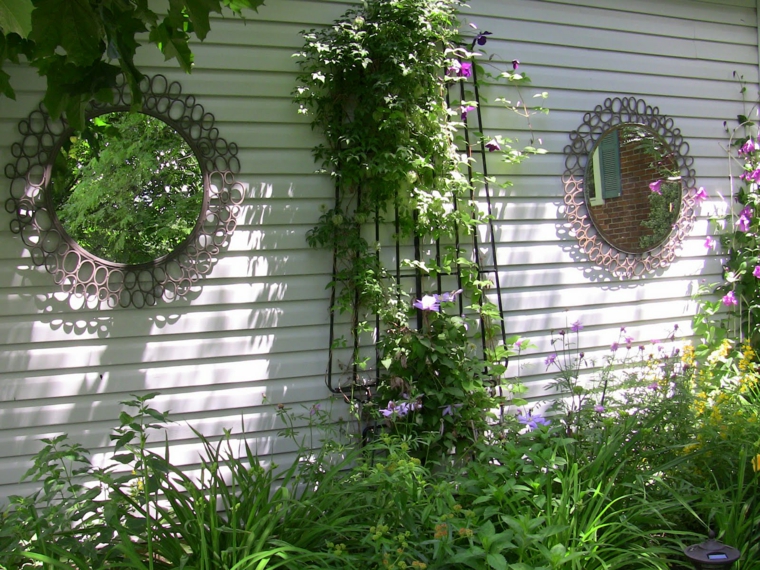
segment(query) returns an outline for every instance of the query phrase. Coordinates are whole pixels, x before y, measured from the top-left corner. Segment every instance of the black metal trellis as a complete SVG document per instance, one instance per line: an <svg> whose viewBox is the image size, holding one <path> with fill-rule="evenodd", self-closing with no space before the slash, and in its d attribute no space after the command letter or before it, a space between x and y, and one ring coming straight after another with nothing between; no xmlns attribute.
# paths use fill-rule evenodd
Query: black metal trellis
<svg viewBox="0 0 760 570"><path fill-rule="evenodd" d="M339 323L335 305L338 268L336 255L334 256L332 270L332 287L330 299L330 323L328 361L326 373L326 385L331 392L342 395L346 400L366 401L371 398L380 376L379 359L376 346L381 334L381 323L378 315L374 315L375 335L372 346L363 347L358 332L358 315L352 313L349 323ZM488 178L486 142L480 136L473 144L474 132L484 133L476 66L472 65L473 91L476 106L474 127L471 118L466 118L463 136L465 148L458 150L470 157L479 156L484 181L482 198L475 195L475 190L471 191L470 199L484 204L488 218L486 225L488 237L485 243L481 243L477 230L473 232L471 242L472 252L467 252L461 242L457 231L453 246L458 254L470 254L477 267L480 280L488 279L493 285L492 291L496 297L494 304L498 307L500 316L504 314L497 254L497 246L492 216L492 190ZM426 245L417 234L406 243L399 239L400 229L397 205L394 209L394 244L395 269L392 274L400 290L410 291L414 298L421 298L424 293L423 275L419 269L402 267L402 247L412 247L415 261L423 261L423 252L426 247L432 249L437 263L441 261L442 245L439 238ZM338 361L339 349L335 346L337 337L336 329L341 325L349 325L352 343L352 355L364 348L374 350L374 365L361 370L355 362L345 366ZM456 284L448 290L461 288L462 280L460 270L444 277L438 272L435 281L435 292L441 294L444 290L444 282ZM466 100L468 83L458 82L447 93L447 103L451 108L452 91L456 91L460 101ZM381 225L380 213L375 211L374 234L376 242L381 242ZM481 322L480 335L481 350L485 352L488 342L486 331L488 323ZM506 342L506 324L500 320L500 340L502 344ZM471 164L467 168L468 181L473 182L475 173ZM458 296L458 309L461 314L464 310L464 299ZM422 328L422 315L418 312L416 326ZM336 204L340 203L340 190L336 184ZM484 258L491 258L489 263L484 263ZM495 388L501 390L497 381ZM459 207L455 199L454 208Z"/></svg>

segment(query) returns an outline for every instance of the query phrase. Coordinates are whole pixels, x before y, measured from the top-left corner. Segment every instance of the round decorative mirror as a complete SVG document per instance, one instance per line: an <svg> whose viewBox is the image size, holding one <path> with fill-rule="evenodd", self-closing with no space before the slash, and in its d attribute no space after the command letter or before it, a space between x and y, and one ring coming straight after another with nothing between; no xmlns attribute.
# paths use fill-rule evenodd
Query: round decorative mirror
<svg viewBox="0 0 760 570"><path fill-rule="evenodd" d="M583 249L592 261L620 277L638 276L671 263L675 256L675 251L691 228L695 217L695 175L688 145L670 119L660 114L659 109L634 98L609 99L584 116L582 125L570 135L571 143L565 149L565 212Z"/></svg>
<svg viewBox="0 0 760 570"><path fill-rule="evenodd" d="M213 260L235 227L237 214L244 197L242 187L233 177L239 168L236 146L221 139L213 119L192 96L182 95L179 83L169 83L162 75L143 81L143 112L130 112L131 98L123 83L117 87L115 104L90 103L85 130L77 135L64 120L53 121L42 106L18 125L24 140L11 147L15 162L6 166L6 175L12 179L11 196L6 202L6 210L16 215L10 229L21 236L35 264L44 266L65 291L106 302L109 306L140 307L186 295L196 281L211 270Z"/></svg>

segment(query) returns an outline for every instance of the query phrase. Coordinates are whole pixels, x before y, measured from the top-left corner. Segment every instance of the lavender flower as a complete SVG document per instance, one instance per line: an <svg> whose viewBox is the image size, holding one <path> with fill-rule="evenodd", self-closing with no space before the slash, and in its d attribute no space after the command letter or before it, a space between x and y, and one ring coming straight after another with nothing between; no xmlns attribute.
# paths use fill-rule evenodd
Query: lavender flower
<svg viewBox="0 0 760 570"><path fill-rule="evenodd" d="M440 301L434 296L429 295L425 295L421 299L413 301L413 307L425 311L431 311L438 312L440 309Z"/></svg>
<svg viewBox="0 0 760 570"><path fill-rule="evenodd" d="M580 320L576 320L571 326L571 331L576 333L580 332L583 328L583 326Z"/></svg>
<svg viewBox="0 0 760 570"><path fill-rule="evenodd" d="M619 344L617 342L613 342L610 347L610 349L612 352L616 352L619 348Z"/></svg>
<svg viewBox="0 0 760 570"><path fill-rule="evenodd" d="M550 424L549 420L540 415L532 415L530 413L526 414L521 414L517 416L518 422L522 424L527 426L531 431L535 429L540 425L546 426Z"/></svg>
<svg viewBox="0 0 760 570"><path fill-rule="evenodd" d="M624 339L626 344L626 348L629 349L632 347L632 343L634 340L635 339L631 336L625 336Z"/></svg>
<svg viewBox="0 0 760 570"><path fill-rule="evenodd" d="M594 411L598 413L604 413L605 411L605 407L602 405L595 405L594 407Z"/></svg>
<svg viewBox="0 0 760 570"><path fill-rule="evenodd" d="M544 362L547 367L547 368L551 365L555 363L557 356L556 352L546 357Z"/></svg>
<svg viewBox="0 0 760 570"><path fill-rule="evenodd" d="M462 288L457 290L450 293L446 292L442 294L437 294L433 295L433 296L437 302L453 302L459 294L463 292Z"/></svg>
<svg viewBox="0 0 760 570"><path fill-rule="evenodd" d="M454 416L457 409L463 406L462 402L457 404L452 404L445 406L441 406L442 412L442 417L449 415Z"/></svg>

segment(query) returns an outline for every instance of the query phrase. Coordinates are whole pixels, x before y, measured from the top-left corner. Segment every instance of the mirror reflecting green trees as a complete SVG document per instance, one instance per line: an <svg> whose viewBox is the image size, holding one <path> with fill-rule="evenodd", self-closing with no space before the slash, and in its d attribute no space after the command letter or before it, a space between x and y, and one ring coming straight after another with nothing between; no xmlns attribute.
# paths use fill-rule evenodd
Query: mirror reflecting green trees
<svg viewBox="0 0 760 570"><path fill-rule="evenodd" d="M589 212L595 226L607 242L622 251L632 253L642 253L650 250L665 242L672 233L679 215L682 198L682 181L676 156L662 137L645 125L626 123L607 130L598 140L588 160L584 180L586 200Z"/></svg>
<svg viewBox="0 0 760 570"><path fill-rule="evenodd" d="M183 137L168 124L154 117L139 113L113 112L91 118L81 138L65 138L53 166L48 195L50 207L69 236L90 253L108 261L132 265L150 262L170 253L191 235L201 214L204 196L203 175L197 158Z"/></svg>

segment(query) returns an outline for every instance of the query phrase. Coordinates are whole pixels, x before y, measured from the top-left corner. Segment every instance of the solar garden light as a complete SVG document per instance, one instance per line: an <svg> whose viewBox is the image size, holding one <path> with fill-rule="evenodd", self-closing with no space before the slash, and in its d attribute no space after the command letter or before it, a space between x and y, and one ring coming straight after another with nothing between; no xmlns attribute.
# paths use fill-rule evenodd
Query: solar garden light
<svg viewBox="0 0 760 570"><path fill-rule="evenodd" d="M735 561L739 559L741 555L739 550L733 547L723 544L715 539L715 532L710 529L708 540L704 542L684 548L684 553L697 570L705 570L723 568L729 569Z"/></svg>

